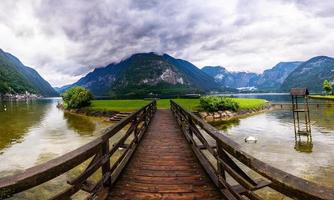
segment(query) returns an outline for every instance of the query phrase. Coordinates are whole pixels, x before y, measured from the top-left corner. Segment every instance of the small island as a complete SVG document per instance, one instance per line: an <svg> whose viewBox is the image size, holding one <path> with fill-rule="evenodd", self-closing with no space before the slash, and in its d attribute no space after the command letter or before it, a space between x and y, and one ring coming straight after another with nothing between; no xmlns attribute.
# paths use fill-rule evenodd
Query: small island
<svg viewBox="0 0 334 200"><path fill-rule="evenodd" d="M170 109L170 100L172 100L188 110L195 113L207 122L218 121L226 121L271 109L271 106L269 102L263 99L245 98L235 98L224 96L203 96L199 98L189 98L157 99L157 109ZM76 86L67 90L61 95L63 99L63 104L59 104L58 107L63 109L68 112L87 115L89 116L106 117L109 119L114 119L116 115L133 112L144 106L154 99L137 99L129 100L131 99L117 100L93 100L93 96L90 91L80 86Z"/></svg>

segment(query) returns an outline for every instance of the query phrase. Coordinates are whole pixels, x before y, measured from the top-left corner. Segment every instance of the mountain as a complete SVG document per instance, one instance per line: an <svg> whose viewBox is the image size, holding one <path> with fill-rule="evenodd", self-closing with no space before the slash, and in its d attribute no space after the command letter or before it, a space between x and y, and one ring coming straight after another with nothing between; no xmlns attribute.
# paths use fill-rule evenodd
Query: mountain
<svg viewBox="0 0 334 200"><path fill-rule="evenodd" d="M264 71L260 76L256 83L255 87L263 91L278 91L280 88L282 84L289 75L292 72L303 62L296 61L294 62L281 62L276 65L272 68Z"/></svg>
<svg viewBox="0 0 334 200"><path fill-rule="evenodd" d="M59 94L60 94L71 87L72 86L70 83L69 85L65 85L60 87L53 87L54 90Z"/></svg>
<svg viewBox="0 0 334 200"><path fill-rule="evenodd" d="M272 68L264 71L262 74L258 74L249 72L231 72L223 67L219 66L207 66L202 68L202 72L203 71L215 79L218 84L233 88L256 88L262 91L277 91L281 86L283 82L290 73L299 66L303 62L280 62Z"/></svg>
<svg viewBox="0 0 334 200"><path fill-rule="evenodd" d="M322 91L322 84L325 79L329 80L333 85L334 81L334 58L329 57L325 56L317 56L301 64L286 78L281 87L281 91L289 91L290 88L295 87L304 87L308 88L312 92L318 92Z"/></svg>
<svg viewBox="0 0 334 200"><path fill-rule="evenodd" d="M97 68L75 83L70 86L71 87L77 85L85 87L91 90L94 95L99 96L109 96L121 98L156 96L173 95L182 95L192 93L201 93L214 90L219 90L219 86L215 82L213 78L203 72L192 64L184 60L174 58L166 54L160 55L153 53L138 53L118 63L113 63L101 68Z"/></svg>
<svg viewBox="0 0 334 200"><path fill-rule="evenodd" d="M223 67L219 66L207 66L202 68L202 71L206 73L215 79L216 82L221 85L227 87L234 88L253 87L256 83L259 77L259 75L255 73L243 72L230 72Z"/></svg>
<svg viewBox="0 0 334 200"><path fill-rule="evenodd" d="M241 91L258 89L258 91L271 92L287 91L292 87L308 87L313 90L317 91L321 91L321 84L324 79L328 79L334 83L334 79L333 58L322 56L316 57L304 62L281 62L260 74L248 72L231 72L220 66L207 66L199 69L188 61L174 58L166 54L160 55L153 53L138 53L118 63L112 63L104 67L97 68L73 84L64 86L60 88L56 88L60 93L73 86L78 85L85 87L91 90L94 95L99 96L108 96L120 98L149 97L162 97L180 95L195 93L204 93L212 91L230 91L235 92L235 87ZM312 84L308 82L312 79ZM317 84L313 84L314 80Z"/></svg>
<svg viewBox="0 0 334 200"><path fill-rule="evenodd" d="M38 94L44 96L58 96L57 92L51 87L51 85L40 76L37 71L29 67L23 65L19 59L9 53L5 52L0 48L0 94L11 93L25 93L26 91L31 93Z"/></svg>

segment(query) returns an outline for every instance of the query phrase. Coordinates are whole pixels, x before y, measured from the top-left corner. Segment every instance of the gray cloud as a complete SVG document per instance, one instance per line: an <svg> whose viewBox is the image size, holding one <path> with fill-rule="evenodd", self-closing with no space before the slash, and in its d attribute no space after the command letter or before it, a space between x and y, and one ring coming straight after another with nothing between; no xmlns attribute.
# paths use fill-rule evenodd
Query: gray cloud
<svg viewBox="0 0 334 200"><path fill-rule="evenodd" d="M211 0L206 1L200 0L171 0L167 1L153 0L101 0L97 1L81 0L19 0L15 1L3 0L0 4L0 9L8 11L0 14L0 35L8 40L0 40L0 47L19 57L23 62L36 68L52 85L59 85L71 83L94 68L106 65L112 62L118 62L134 53L154 51L160 53L168 53L174 56L188 60L200 67L207 65L222 65L231 70L242 70L260 72L280 61L303 60L319 54L333 56L334 29L333 24L334 3L330 1L308 0L303 1L273 0L269 1L261 0L239 0L231 1Z"/></svg>

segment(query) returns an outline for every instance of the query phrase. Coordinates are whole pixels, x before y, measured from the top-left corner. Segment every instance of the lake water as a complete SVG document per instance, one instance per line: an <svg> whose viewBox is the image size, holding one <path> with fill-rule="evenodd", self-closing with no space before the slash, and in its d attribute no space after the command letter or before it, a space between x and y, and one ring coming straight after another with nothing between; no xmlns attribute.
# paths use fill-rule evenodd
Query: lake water
<svg viewBox="0 0 334 200"><path fill-rule="evenodd" d="M291 103L291 97L289 93L245 93L243 94L216 94L219 96L229 96L241 98L257 98L264 99L273 103ZM331 104L333 104L334 106L334 101L328 100L310 99L309 98L309 103Z"/></svg>
<svg viewBox="0 0 334 200"><path fill-rule="evenodd" d="M270 164L284 171L286 171L297 176L329 187L334 188L334 159L333 155L334 149L334 108L331 104L326 105L327 101L312 101L325 104L319 107L313 106L310 107L310 112L312 128L312 141L307 140L307 136L295 137L292 113L290 110L276 110L258 114L230 122L220 123L215 123L214 126L219 129L222 133L227 135L242 146L243 150L257 158ZM264 96L269 100L275 99L274 102L285 102L289 100L289 95L283 95L267 96L265 95L240 95L243 97L260 98ZM259 140L255 143L247 143L243 140L248 136L254 136Z"/></svg>
<svg viewBox="0 0 334 200"><path fill-rule="evenodd" d="M56 107L59 98L45 99L25 101L0 102L0 177L12 174L25 169L44 162L70 151L92 140L99 134L101 130L110 125L110 123L105 122L101 119L66 113Z"/></svg>
<svg viewBox="0 0 334 200"><path fill-rule="evenodd" d="M292 115L290 110L276 110L258 114L226 123L214 124L222 133L226 134L241 145L244 151L278 168L298 176L326 186L334 188L334 159L333 155L334 149L334 107L319 106L319 108L311 106L312 142L307 141L306 137L295 138ZM0 177L13 174L66 153L96 138L101 130L112 124L101 119L66 113L56 107L59 99L43 99L39 100L20 102L0 102ZM43 199L62 190L64 183L84 168L81 165L80 170L76 169L47 183L26 192L16 195L11 199ZM262 98L274 102L290 102L290 96L286 94L236 94L235 97ZM258 139L257 143L245 143L244 138L248 136L254 136ZM326 104L326 101L312 101ZM80 195L75 199L83 199Z"/></svg>
<svg viewBox="0 0 334 200"><path fill-rule="evenodd" d="M246 93L242 94L218 94L218 96L229 96L241 98L258 98L263 99L276 103L282 103L291 102L291 97L289 93Z"/></svg>

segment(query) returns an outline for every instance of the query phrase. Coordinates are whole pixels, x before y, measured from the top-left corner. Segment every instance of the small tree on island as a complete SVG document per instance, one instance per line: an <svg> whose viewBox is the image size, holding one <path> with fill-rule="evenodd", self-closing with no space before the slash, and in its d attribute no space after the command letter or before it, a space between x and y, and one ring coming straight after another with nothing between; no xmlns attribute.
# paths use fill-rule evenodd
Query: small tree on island
<svg viewBox="0 0 334 200"><path fill-rule="evenodd" d="M332 94L332 87L331 83L327 80L324 80L323 84L323 88L325 91L327 95L328 95Z"/></svg>
<svg viewBox="0 0 334 200"><path fill-rule="evenodd" d="M238 110L240 106L234 99L221 96L205 96L200 98L200 108L205 111L209 112L226 111L224 110L236 111Z"/></svg>
<svg viewBox="0 0 334 200"><path fill-rule="evenodd" d="M93 96L91 92L85 88L80 86L76 86L67 90L63 93L61 94L61 98L62 96L64 102L63 105L65 109L76 109L91 105L91 101L93 98Z"/></svg>

